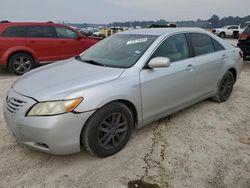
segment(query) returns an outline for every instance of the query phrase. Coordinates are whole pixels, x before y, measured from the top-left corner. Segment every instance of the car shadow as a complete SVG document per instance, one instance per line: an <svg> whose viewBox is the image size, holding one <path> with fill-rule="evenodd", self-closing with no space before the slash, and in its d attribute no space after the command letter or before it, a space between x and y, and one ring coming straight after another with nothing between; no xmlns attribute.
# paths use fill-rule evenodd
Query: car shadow
<svg viewBox="0 0 250 188"><path fill-rule="evenodd" d="M9 71L8 70L8 69L4 67L0 67L0 74L3 75L12 75L14 74Z"/></svg>

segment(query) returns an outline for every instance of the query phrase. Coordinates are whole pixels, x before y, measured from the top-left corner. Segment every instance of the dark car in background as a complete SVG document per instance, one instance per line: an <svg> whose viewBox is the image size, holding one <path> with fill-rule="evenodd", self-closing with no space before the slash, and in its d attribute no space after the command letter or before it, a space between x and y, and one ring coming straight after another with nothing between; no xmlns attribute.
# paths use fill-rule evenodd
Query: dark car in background
<svg viewBox="0 0 250 188"><path fill-rule="evenodd" d="M237 45L243 52L244 56L244 60L246 60L247 56L250 56L250 25L247 27L246 28L241 35L240 35L238 44Z"/></svg>
<svg viewBox="0 0 250 188"><path fill-rule="evenodd" d="M100 39L90 38L82 34L78 31L68 26L61 24L56 24L51 22L43 23L13 23L6 21L0 23L0 65L4 65L11 71L19 75L23 74L29 71L33 68L42 63L48 63L66 59L76 56L90 47L99 41Z"/></svg>

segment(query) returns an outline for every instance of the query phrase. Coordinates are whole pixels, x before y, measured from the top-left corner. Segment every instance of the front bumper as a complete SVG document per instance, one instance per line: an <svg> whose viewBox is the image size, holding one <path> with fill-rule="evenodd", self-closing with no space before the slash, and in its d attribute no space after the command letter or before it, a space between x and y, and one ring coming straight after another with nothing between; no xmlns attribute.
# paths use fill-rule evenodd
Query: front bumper
<svg viewBox="0 0 250 188"><path fill-rule="evenodd" d="M8 95L9 96L7 100L5 100L4 107L4 114L5 118L8 128L15 138L17 142L28 146L40 151L52 154L61 155L75 153L80 151L80 137L83 125L84 125L88 118L92 115L94 111L79 114L69 113L55 116L37 117L39 116L27 117L25 115L30 107L34 105L36 101L27 97L21 95L11 89ZM15 112L11 112L7 104L11 98L19 99L18 100L27 102L20 109Z"/></svg>

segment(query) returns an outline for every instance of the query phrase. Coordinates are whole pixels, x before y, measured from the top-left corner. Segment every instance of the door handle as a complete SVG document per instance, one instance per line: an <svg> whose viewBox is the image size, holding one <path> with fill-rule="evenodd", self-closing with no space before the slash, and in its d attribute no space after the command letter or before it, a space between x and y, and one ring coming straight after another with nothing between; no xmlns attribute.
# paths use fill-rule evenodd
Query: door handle
<svg viewBox="0 0 250 188"><path fill-rule="evenodd" d="M191 71L193 71L195 67L191 64L189 64L186 68L186 70Z"/></svg>

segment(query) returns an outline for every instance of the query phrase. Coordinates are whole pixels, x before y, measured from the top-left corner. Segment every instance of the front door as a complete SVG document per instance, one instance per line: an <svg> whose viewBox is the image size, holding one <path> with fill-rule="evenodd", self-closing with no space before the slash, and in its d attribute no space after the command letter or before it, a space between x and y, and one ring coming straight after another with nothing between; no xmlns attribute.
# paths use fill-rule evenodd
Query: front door
<svg viewBox="0 0 250 188"><path fill-rule="evenodd" d="M178 34L169 37L164 41L154 53L151 58L158 57L168 57L171 62L170 67L166 68L142 69L140 73L142 101L143 115L144 122L168 112L173 109L183 105L193 99L193 93L195 77L195 68L193 64L194 59L190 57L186 36L185 34Z"/></svg>
<svg viewBox="0 0 250 188"><path fill-rule="evenodd" d="M84 45L84 40L79 38L77 33L69 28L57 26L56 29L57 35L60 41L60 45L61 57L63 59L71 58L72 57L78 55L83 51Z"/></svg>

